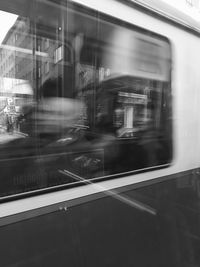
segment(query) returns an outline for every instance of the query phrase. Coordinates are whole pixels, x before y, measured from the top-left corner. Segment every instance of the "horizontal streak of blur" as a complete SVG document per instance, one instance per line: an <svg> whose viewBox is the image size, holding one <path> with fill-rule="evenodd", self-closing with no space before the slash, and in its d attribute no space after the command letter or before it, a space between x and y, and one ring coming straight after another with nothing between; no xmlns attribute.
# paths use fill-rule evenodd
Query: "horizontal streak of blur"
<svg viewBox="0 0 200 267"><path fill-rule="evenodd" d="M14 46L6 45L0 45L0 48L9 50L23 53L33 55L33 50L29 49L22 48ZM48 53L41 52L39 51L35 51L35 55L38 56L44 57L48 57Z"/></svg>

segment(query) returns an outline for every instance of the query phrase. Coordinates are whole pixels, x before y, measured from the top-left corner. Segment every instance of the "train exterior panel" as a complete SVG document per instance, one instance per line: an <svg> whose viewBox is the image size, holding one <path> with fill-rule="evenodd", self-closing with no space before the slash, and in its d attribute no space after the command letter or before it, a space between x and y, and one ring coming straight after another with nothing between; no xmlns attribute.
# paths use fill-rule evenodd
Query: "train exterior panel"
<svg viewBox="0 0 200 267"><path fill-rule="evenodd" d="M199 73L200 55L198 51L200 40L200 25L195 21L172 9L162 1L120 1L108 0L96 1L87 0L65 1L29 1L13 1L7 2L3 0L0 6L1 11L19 15L12 30L15 35L15 45L10 45L8 33L0 47L2 53L14 50L17 55L15 59L16 78L13 82L11 91L5 93L5 79L3 71L0 86L3 97L2 103L1 150L0 228L2 239L0 246L2 254L1 266L142 266L199 266L200 230L199 226L200 166L199 146L200 120L198 113L200 94L200 78ZM31 30L29 48L18 45L19 32L15 32L17 25L28 25ZM26 65L35 70L30 75L22 78L26 85L19 91L20 58L30 61L29 54L31 54L31 65ZM16 102L17 109L13 114L6 111ZM71 112L67 118L68 128L63 128L66 118L66 112ZM5 95L12 99L5 105ZM51 70L54 66L55 72L51 77ZM44 80L44 74L52 79ZM31 130L30 139L26 129ZM49 46L53 42L54 50ZM56 134L56 141L51 137ZM81 118L77 116L81 111Z"/></svg>

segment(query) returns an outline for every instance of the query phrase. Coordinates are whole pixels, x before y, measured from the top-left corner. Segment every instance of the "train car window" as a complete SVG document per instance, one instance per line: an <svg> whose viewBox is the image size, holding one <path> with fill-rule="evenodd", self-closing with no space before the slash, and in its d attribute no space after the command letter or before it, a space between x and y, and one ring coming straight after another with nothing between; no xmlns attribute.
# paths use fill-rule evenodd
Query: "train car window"
<svg viewBox="0 0 200 267"><path fill-rule="evenodd" d="M80 184L84 182L118 176L128 172L145 171L153 167L167 166L172 158L171 115L171 93L170 74L171 50L169 41L163 37L148 31L99 13L66 1L31 1L29 6L25 0L9 1L2 0L0 5L2 24L4 29L0 31L0 165L1 172L0 191L1 198L44 190L59 188Z"/></svg>

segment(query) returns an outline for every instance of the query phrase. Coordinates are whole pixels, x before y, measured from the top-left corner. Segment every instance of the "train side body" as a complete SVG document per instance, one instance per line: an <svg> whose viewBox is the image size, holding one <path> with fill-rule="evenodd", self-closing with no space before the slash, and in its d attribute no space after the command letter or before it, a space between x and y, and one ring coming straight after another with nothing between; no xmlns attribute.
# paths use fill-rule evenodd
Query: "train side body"
<svg viewBox="0 0 200 267"><path fill-rule="evenodd" d="M200 57L199 49L200 41L200 30L191 28L156 10L151 10L144 6L145 0L141 5L132 1L126 1L103 0L99 1L83 0L75 0L71 4L83 6L83 10L91 9L98 22L98 14L103 14L148 31L151 39L151 33L164 37L170 45L171 60L170 65L170 87L171 92L169 105L171 112L170 116L172 135L171 142L172 146L171 159L166 165L158 168L151 167L134 172L124 172L117 176L113 173L105 179L98 180L98 174L93 181L83 179L81 186L62 188L43 193L43 189L27 196L24 192L21 197L15 195L10 198L3 197L0 206L0 235L1 267L20 266L88 266L137 266L141 267L152 266L174 267L185 266L200 266L199 252L200 246L199 208L200 200L200 140L200 118L199 114L200 88L200 77L199 73ZM50 11L54 5L58 5L57 1L46 1ZM9 6L4 0L1 4L5 10L9 11ZM63 164L67 160L63 155L58 164ZM7 161L2 165L6 169L10 167ZM85 143L81 151L85 151L88 143ZM79 175L73 175L73 179L80 179ZM45 156L41 156L39 160L46 160ZM65 3L62 10L69 8ZM61 171L68 175L70 174L63 169ZM18 12L21 7L14 7ZM54 146L47 148L53 151ZM47 165L51 169L54 165ZM85 91L89 91L85 86Z"/></svg>

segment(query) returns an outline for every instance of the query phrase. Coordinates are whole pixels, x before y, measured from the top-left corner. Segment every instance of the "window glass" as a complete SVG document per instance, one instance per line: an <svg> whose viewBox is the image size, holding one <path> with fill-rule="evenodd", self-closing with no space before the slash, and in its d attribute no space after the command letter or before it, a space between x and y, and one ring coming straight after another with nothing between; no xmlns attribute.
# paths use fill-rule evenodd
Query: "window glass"
<svg viewBox="0 0 200 267"><path fill-rule="evenodd" d="M6 18L7 29L2 32L0 51L1 60L0 67L0 165L1 172L0 191L0 197L8 196L42 189L57 188L65 186L79 184L89 180L96 180L115 175L166 165L170 163L172 156L171 123L170 52L170 45L167 39L144 30L79 6L57 1L31 1L31 7L27 6L26 1L19 7L16 0L10 1L9 7L4 0L0 4L2 17Z"/></svg>

